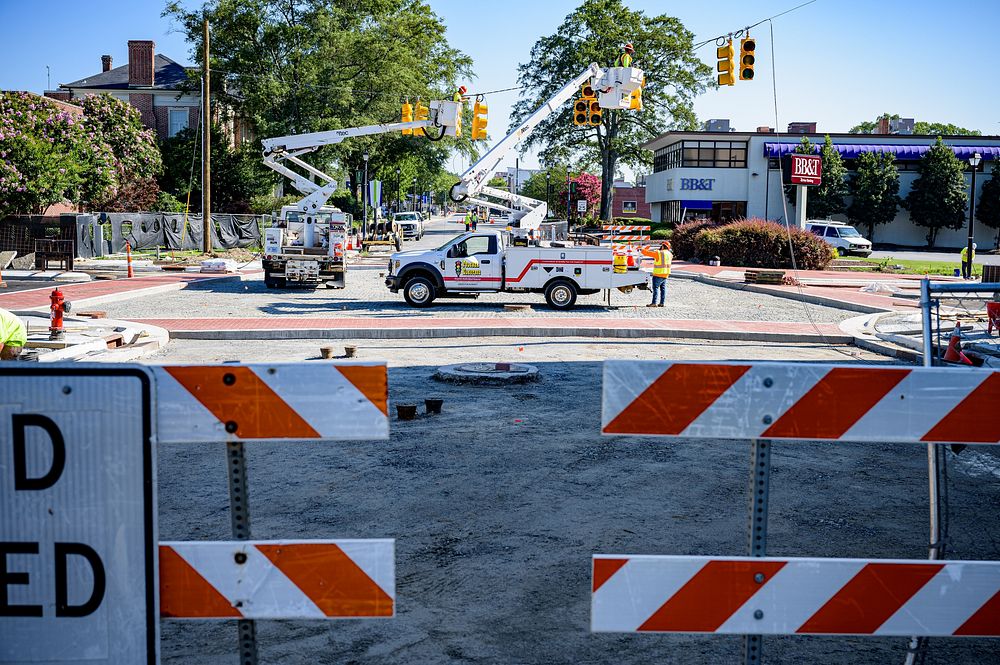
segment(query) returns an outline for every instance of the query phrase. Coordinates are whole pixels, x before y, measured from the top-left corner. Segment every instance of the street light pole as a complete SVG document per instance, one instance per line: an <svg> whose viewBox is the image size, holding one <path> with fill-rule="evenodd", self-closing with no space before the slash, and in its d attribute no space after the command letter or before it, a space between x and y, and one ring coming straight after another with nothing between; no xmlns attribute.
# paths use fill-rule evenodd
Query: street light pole
<svg viewBox="0 0 1000 665"><path fill-rule="evenodd" d="M551 216L551 208L550 210L551 202L551 185L550 183L551 173L547 171L546 174L546 196L547 216Z"/></svg>
<svg viewBox="0 0 1000 665"><path fill-rule="evenodd" d="M364 189L362 198L363 202L363 228L362 235L367 238L368 214L368 162L370 156L368 152L363 152L364 168L364 180L363 185Z"/></svg>
<svg viewBox="0 0 1000 665"><path fill-rule="evenodd" d="M416 191L417 185L417 178L414 177L412 181L413 197L411 207L411 211L416 211L417 209Z"/></svg>
<svg viewBox="0 0 1000 665"><path fill-rule="evenodd" d="M401 170L398 166L396 169L396 174L397 178L396 183L396 189L397 199L396 212L401 212L401 202L400 204L401 196Z"/></svg>
<svg viewBox="0 0 1000 665"><path fill-rule="evenodd" d="M968 274L967 279L973 278L973 266L974 222L975 197L976 189L976 171L981 160L981 154L976 152L969 158L969 162L972 167L971 186L971 199L968 228L967 251Z"/></svg>

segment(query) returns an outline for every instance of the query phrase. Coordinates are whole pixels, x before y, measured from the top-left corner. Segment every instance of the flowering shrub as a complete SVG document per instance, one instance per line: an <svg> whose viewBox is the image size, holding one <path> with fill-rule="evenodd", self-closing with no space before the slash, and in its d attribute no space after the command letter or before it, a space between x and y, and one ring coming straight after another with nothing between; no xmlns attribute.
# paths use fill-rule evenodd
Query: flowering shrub
<svg viewBox="0 0 1000 665"><path fill-rule="evenodd" d="M0 92L0 216L15 213L39 213L52 204L66 200L89 208L120 209L133 201L156 197L154 176L161 170L161 160L153 132L143 127L138 111L128 104L107 95L89 96L83 99L84 117L77 118L44 99L27 93Z"/></svg>
<svg viewBox="0 0 1000 665"><path fill-rule="evenodd" d="M789 250L789 232L794 250L795 264L798 269L813 270L824 269L833 258L832 250L823 240L808 232L797 228L786 229L784 225L771 221L759 219L743 219L720 226L701 229L694 237L695 254L704 260L713 256L719 256L723 265L764 268L792 268L792 262Z"/></svg>
<svg viewBox="0 0 1000 665"><path fill-rule="evenodd" d="M0 96L0 217L13 213L38 213L48 206L66 199L77 201L84 177L85 154L87 149L79 123L68 113L36 96L21 92L2 92Z"/></svg>
<svg viewBox="0 0 1000 665"><path fill-rule="evenodd" d="M600 207L601 190L602 190L600 177L586 173L582 173L570 179L577 184L572 206L571 216L576 216L576 201L583 199L587 201L587 212L580 216L584 219L592 219L596 217ZM558 194L558 200L566 202L568 193L564 186Z"/></svg>

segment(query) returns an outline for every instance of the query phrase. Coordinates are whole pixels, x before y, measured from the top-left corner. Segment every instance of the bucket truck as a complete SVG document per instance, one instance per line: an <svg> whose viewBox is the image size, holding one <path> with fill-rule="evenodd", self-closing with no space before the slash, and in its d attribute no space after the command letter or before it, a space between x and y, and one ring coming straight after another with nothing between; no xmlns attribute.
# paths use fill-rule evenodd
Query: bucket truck
<svg viewBox="0 0 1000 665"><path fill-rule="evenodd" d="M353 222L351 215L325 204L339 184L333 177L304 161L301 157L324 146L338 144L348 138L417 130L431 140L456 135L456 125L460 124L461 103L452 101L436 100L430 102L428 119L365 126L269 138L262 141L264 165L292 180L293 187L306 196L293 205L283 207L275 226L265 230L263 263L266 287L282 288L291 282L341 288L346 286L346 256L347 241Z"/></svg>
<svg viewBox="0 0 1000 665"><path fill-rule="evenodd" d="M464 233L436 250L397 252L390 257L386 285L393 293L401 291L408 304L418 307L428 306L438 297L467 297L490 292L529 292L543 294L550 307L559 310L571 309L579 296L616 288L627 293L634 288L648 288L648 272L616 273L613 268L613 251L610 247L574 246L568 243L540 242L535 235L547 213L546 203L520 194L489 187L488 183L509 151L588 82L599 92L598 101L602 109L629 109L631 94L642 86L643 73L639 68L619 67L604 69L593 63L570 81L466 171L452 188L450 194L452 200L497 208L498 204L479 198L483 195L504 201L511 206L519 206L521 210L510 209L512 231L480 230Z"/></svg>

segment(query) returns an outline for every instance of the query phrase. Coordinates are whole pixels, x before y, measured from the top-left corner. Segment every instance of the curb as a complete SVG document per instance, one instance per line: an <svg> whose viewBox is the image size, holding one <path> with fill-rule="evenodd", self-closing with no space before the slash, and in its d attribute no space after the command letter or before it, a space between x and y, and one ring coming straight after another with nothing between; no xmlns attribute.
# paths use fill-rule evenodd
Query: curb
<svg viewBox="0 0 1000 665"><path fill-rule="evenodd" d="M886 356L915 363L921 362L922 354L911 349L906 348L881 339L873 334L866 332L885 312L880 312L851 318L841 322L839 326L841 331L853 337L853 345L866 350Z"/></svg>
<svg viewBox="0 0 1000 665"><path fill-rule="evenodd" d="M614 339L695 339L719 341L755 341L759 342L853 344L856 337L849 334L827 334L742 331L646 329L586 327L525 327L516 328L506 327L460 328L412 328L390 329L380 328L346 329L317 328L260 330L177 330L169 332L171 339L214 340L278 340L329 339L336 340L359 339L416 339L470 337L576 337Z"/></svg>
<svg viewBox="0 0 1000 665"><path fill-rule="evenodd" d="M711 285L738 290L749 291L797 301L867 314L882 313L894 311L890 309L853 303L832 298L797 292L790 292L776 291L760 285L722 280L698 273L693 273L681 270L672 271L671 275L684 279L689 279Z"/></svg>
<svg viewBox="0 0 1000 665"><path fill-rule="evenodd" d="M203 278L196 281L180 281L167 284L163 284L86 298L71 301L74 307L92 307L96 305L122 301L149 295L156 295L185 289L192 285L202 284L225 280L231 281L233 280L242 281L243 275L238 274ZM21 308L21 311L47 311L50 306L46 304L35 307ZM49 287L40 287L44 290Z"/></svg>

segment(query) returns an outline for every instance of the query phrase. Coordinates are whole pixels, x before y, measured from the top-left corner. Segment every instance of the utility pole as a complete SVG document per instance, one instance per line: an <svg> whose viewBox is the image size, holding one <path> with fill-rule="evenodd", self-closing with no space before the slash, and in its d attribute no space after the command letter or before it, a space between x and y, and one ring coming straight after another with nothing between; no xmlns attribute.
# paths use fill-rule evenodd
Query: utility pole
<svg viewBox="0 0 1000 665"><path fill-rule="evenodd" d="M206 17L203 26L203 38L204 42L203 63L202 136L202 207L203 229L203 251L206 255L212 251L211 224L211 206L210 191L211 187L210 130L211 126L210 103L210 72L209 55L210 51L209 32L209 23Z"/></svg>

